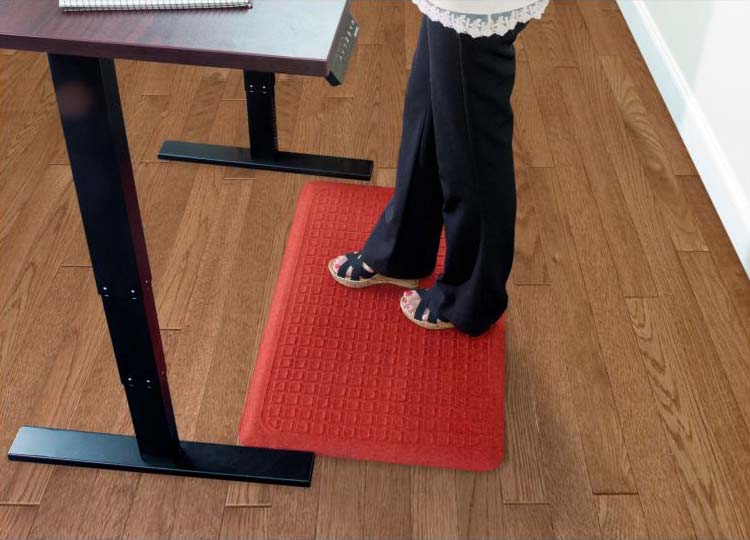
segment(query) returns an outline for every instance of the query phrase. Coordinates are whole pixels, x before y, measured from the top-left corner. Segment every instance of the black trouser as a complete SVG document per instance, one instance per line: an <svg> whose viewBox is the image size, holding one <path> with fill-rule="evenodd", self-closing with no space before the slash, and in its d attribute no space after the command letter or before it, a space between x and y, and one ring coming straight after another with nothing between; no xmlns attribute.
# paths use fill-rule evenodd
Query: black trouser
<svg viewBox="0 0 750 540"><path fill-rule="evenodd" d="M522 23L504 36L472 38L424 17L407 90L395 191L362 250L363 258L375 271L391 277L418 278L431 274L435 267L442 226L446 229L446 253L444 271L427 297L429 309L461 331L475 336L484 332L503 315L508 303L506 284L513 263L516 196L512 145L513 115L510 99L515 79L515 38L527 23Z"/></svg>

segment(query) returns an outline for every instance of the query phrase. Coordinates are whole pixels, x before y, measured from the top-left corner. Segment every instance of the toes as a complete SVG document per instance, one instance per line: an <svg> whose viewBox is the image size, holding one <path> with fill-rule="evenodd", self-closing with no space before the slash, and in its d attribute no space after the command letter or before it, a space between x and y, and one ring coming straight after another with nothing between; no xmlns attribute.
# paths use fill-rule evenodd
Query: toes
<svg viewBox="0 0 750 540"><path fill-rule="evenodd" d="M333 266L334 270L338 271L346 260L345 256L342 255L337 257L334 261Z"/></svg>

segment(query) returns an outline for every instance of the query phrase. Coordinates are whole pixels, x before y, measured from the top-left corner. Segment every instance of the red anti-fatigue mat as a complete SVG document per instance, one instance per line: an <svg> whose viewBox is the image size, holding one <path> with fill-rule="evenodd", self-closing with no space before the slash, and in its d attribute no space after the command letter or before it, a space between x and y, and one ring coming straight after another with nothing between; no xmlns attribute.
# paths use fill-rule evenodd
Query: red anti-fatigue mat
<svg viewBox="0 0 750 540"><path fill-rule="evenodd" d="M329 456L471 470L491 470L500 464L503 452L504 318L480 338L472 338L455 330L429 331L408 322L398 306L403 289L381 285L354 291L336 284L328 272L327 261L336 255L361 248L393 191L387 188L314 181L304 187L299 200L246 401L239 438L242 445L310 451Z"/></svg>

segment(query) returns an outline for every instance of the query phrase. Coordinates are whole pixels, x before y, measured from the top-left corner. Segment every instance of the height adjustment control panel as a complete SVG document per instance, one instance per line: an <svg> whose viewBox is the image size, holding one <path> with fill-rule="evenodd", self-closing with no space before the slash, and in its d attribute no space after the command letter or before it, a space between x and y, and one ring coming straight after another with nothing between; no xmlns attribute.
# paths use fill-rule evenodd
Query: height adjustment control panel
<svg viewBox="0 0 750 540"><path fill-rule="evenodd" d="M352 52L355 46L359 30L359 25L348 10L342 21L336 46L332 52L332 56L329 60L330 71L327 77L328 82L333 86L337 86L343 83L350 61Z"/></svg>

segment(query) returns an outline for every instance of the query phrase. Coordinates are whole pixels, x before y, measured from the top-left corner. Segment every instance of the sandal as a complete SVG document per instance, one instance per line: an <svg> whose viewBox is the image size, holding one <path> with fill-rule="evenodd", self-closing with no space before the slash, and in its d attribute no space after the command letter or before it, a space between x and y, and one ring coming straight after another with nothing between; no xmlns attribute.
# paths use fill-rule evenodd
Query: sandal
<svg viewBox="0 0 750 540"><path fill-rule="evenodd" d="M412 322L423 328L431 330L440 330L454 328L453 324L449 322L440 320L435 312L430 310L426 320L422 320L425 312L428 308L427 303L427 295L428 289L416 289L404 293L400 300L400 304L402 311L407 318ZM420 301L413 315L409 310L407 297L412 293L417 293L420 297Z"/></svg>
<svg viewBox="0 0 750 540"><path fill-rule="evenodd" d="M374 285L383 284L389 284L406 288L413 288L417 287L419 283L419 279L403 279L393 278L369 271L364 268L364 263L361 252L356 251L344 255L347 259L337 271L334 266L336 259L329 260L328 268L333 278L339 283L347 287L354 288L362 288ZM351 267L351 276L347 276L347 272Z"/></svg>

